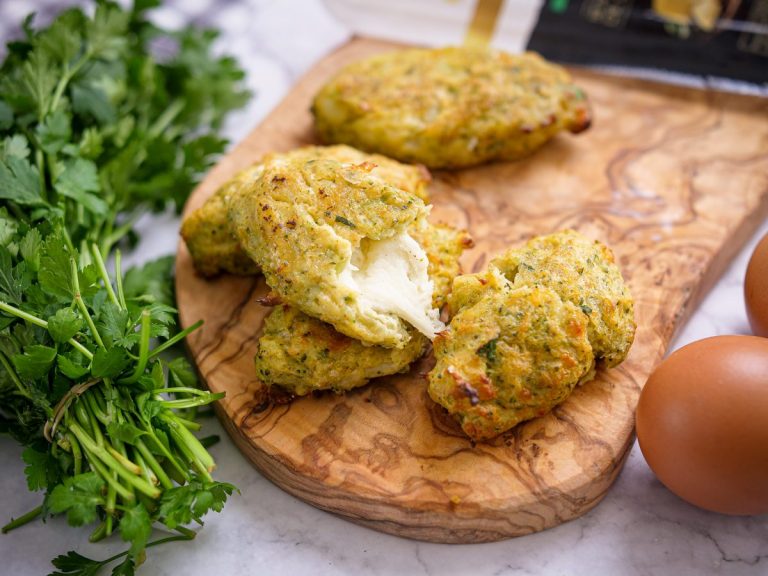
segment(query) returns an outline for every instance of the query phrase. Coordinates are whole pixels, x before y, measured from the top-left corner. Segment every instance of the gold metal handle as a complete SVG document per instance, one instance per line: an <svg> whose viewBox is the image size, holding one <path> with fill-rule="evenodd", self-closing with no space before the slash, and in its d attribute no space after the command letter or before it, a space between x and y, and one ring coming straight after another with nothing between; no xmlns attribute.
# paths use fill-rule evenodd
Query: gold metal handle
<svg viewBox="0 0 768 576"><path fill-rule="evenodd" d="M473 17L467 30L464 41L464 46L475 47L484 47L488 46L493 36L499 13L503 4L503 0L477 0Z"/></svg>

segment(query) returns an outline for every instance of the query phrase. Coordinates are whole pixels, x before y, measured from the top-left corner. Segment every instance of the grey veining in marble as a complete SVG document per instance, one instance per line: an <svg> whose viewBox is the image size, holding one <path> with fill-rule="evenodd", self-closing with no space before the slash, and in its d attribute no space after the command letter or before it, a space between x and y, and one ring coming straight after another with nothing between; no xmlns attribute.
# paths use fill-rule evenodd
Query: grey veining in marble
<svg viewBox="0 0 768 576"><path fill-rule="evenodd" d="M235 483L240 489L220 515L208 515L205 528L193 543L176 544L150 550L142 575L335 575L350 574L447 576L460 575L602 575L749 576L768 575L768 517L728 517L697 510L667 491L653 476L636 445L620 477L601 504L581 518L545 532L502 542L478 545L439 545L406 540L368 530L316 509L282 492L258 474L232 444L215 419L203 422L205 433L220 433L223 441L211 450L218 463L217 477ZM348 31L334 20L318 0L298 1L176 0L156 15L163 25L178 26L190 20L223 28L219 49L235 54L247 67L249 86L258 94L252 105L229 121L228 132L234 141L242 137L282 98L296 78L320 56L348 38ZM61 518L27 526L0 539L0 575L36 575L50 572L50 558L72 549L99 559L125 548L117 539L95 545L87 543L87 531L69 528ZM758 238L768 232L766 221L677 337L673 347L714 334L749 333L742 298L742 281L748 258ZM19 448L7 438L0 438L0 521L22 514L40 503L40 495L27 492ZM143 239L134 262L174 252L177 240L178 220L170 214L140 221ZM37 8L45 21L53 7L77 3L48 0L0 0L0 37L7 36L24 13Z"/></svg>

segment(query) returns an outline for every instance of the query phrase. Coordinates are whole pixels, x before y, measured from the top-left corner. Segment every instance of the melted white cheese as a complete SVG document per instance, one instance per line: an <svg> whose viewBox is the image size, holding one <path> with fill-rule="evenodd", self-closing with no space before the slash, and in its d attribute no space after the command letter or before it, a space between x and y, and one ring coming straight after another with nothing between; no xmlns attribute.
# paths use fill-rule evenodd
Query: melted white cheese
<svg viewBox="0 0 768 576"><path fill-rule="evenodd" d="M405 231L392 238L379 241L369 241L365 243L362 250L356 250L353 254L351 260L341 273L339 278L342 283L357 293L360 307L379 313L395 315L413 326L420 332L431 339L446 327L439 319L439 311L432 308L433 285L428 275L428 259L420 245Z"/></svg>

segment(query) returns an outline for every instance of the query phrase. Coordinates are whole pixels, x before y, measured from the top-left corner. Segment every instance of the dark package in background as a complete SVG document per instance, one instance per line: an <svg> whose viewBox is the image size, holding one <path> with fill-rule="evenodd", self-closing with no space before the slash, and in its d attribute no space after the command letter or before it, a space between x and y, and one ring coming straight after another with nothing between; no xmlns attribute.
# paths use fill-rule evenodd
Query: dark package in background
<svg viewBox="0 0 768 576"><path fill-rule="evenodd" d="M670 71L707 77L717 77L743 81L764 86L768 85L768 0L545 0L536 26L529 40L528 48L556 61L575 64L632 67Z"/></svg>

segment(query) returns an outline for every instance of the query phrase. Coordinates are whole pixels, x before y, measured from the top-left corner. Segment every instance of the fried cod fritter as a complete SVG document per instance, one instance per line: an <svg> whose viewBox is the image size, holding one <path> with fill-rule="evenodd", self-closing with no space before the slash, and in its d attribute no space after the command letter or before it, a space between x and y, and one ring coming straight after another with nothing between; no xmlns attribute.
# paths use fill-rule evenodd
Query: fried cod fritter
<svg viewBox="0 0 768 576"><path fill-rule="evenodd" d="M466 434L474 440L489 439L526 420L545 414L566 398L578 383L593 374L594 359L587 335L587 318L573 303L563 301L554 291L544 287L514 286L507 282L498 287L486 287L482 296L456 314L445 331L439 334L434 342L436 364L429 376L428 395L457 419Z"/></svg>
<svg viewBox="0 0 768 576"><path fill-rule="evenodd" d="M232 190L249 186L261 175L261 163L257 163L239 174L225 184L198 209L191 213L183 222L181 232L192 257L196 270L204 276L209 277L224 273L243 275L253 275L259 272L258 266L245 252L229 227L227 209L227 200ZM332 159L342 163L363 164L368 163L370 174L419 197L425 202L429 202L427 186L432 178L424 166L403 164L380 155L366 154L348 146L338 145L329 147L317 146L304 147L293 152L297 157Z"/></svg>
<svg viewBox="0 0 768 576"><path fill-rule="evenodd" d="M506 277L495 267L489 266L488 270L482 273L468 274L462 275L455 277L452 285L452 289L447 300L452 315L456 314L462 309L475 304L490 291L508 290L510 284Z"/></svg>
<svg viewBox="0 0 768 576"><path fill-rule="evenodd" d="M425 225L428 209L418 196L394 186L371 174L371 163L349 164L326 158L309 158L302 152L265 157L262 176L250 186L235 188L229 196L228 209L230 228L245 251L260 267L269 285L283 301L311 316L332 324L339 332L369 344L401 348L410 341L409 324L430 338L444 327L432 305L432 284L428 277L428 260L422 248L408 233L409 228Z"/></svg>
<svg viewBox="0 0 768 576"><path fill-rule="evenodd" d="M293 306L279 305L272 310L265 320L255 361L258 378L270 385L277 385L300 397L316 390L346 391L363 385L373 378L402 372L408 369L409 365L424 353L429 343L428 339L414 329L409 329L411 336L403 348L385 348L381 346L366 346L361 342L337 332L331 325L306 315Z"/></svg>
<svg viewBox="0 0 768 576"><path fill-rule="evenodd" d="M578 133L588 128L591 121L591 111L585 93L573 84L567 71L534 53L515 55L483 48L449 47L440 49L414 49L391 52L350 64L318 92L312 106L317 133L324 142L345 143L367 151L378 152L403 161L421 163L431 168L462 168L496 160L514 160L529 155L562 130Z"/></svg>
<svg viewBox="0 0 768 576"><path fill-rule="evenodd" d="M566 230L554 234L533 238L522 248L510 250L491 261L490 265L497 268L502 274L516 285L544 286L553 289L561 298L578 306L588 319L588 336L595 356L605 368L616 366L625 359L633 342L636 327L634 319L634 303L610 249L597 240L591 240L572 230Z"/></svg>
<svg viewBox="0 0 768 576"><path fill-rule="evenodd" d="M578 306L588 320L588 335L595 357L601 365L607 368L616 366L626 358L633 341L636 327L634 319L634 303L610 249L598 241L589 239L571 229L534 238L521 248L514 248L491 260L487 272L460 276L455 279L448 304L454 313L480 299L489 285L497 287L507 280L518 286L526 285L550 287L562 298Z"/></svg>
<svg viewBox="0 0 768 576"><path fill-rule="evenodd" d="M523 247L510 250L490 261L487 272L458 276L454 281L448 304L454 316L445 332L440 334L433 345L437 362L429 377L429 395L459 421L465 432L473 439L488 439L525 420L544 414L565 399L576 385L594 378L596 359L605 367L615 366L625 358L634 338L633 302L609 249L598 241L591 241L572 229L532 239Z"/></svg>
<svg viewBox="0 0 768 576"><path fill-rule="evenodd" d="M257 373L262 381L270 385L277 385L300 397L316 390L332 390L340 392L364 385L372 378L403 372L426 351L429 340L414 329L410 329L411 338L403 349L367 346L359 341L340 334L331 325L310 317L287 304L275 308L266 318L255 361ZM414 235L425 250L429 261L429 275L434 284L433 306L438 309L444 304L451 287L450 280L460 272L459 259L463 250L471 245L468 234L443 224L433 225L429 224Z"/></svg>
<svg viewBox="0 0 768 576"><path fill-rule="evenodd" d="M258 266L245 252L229 229L227 210L227 197L231 190L249 181L261 174L261 165L255 165L241 173L223 186L200 207L184 219L181 228L181 235L187 246L197 272L206 277L212 277L224 272L239 275L253 275L259 272Z"/></svg>

